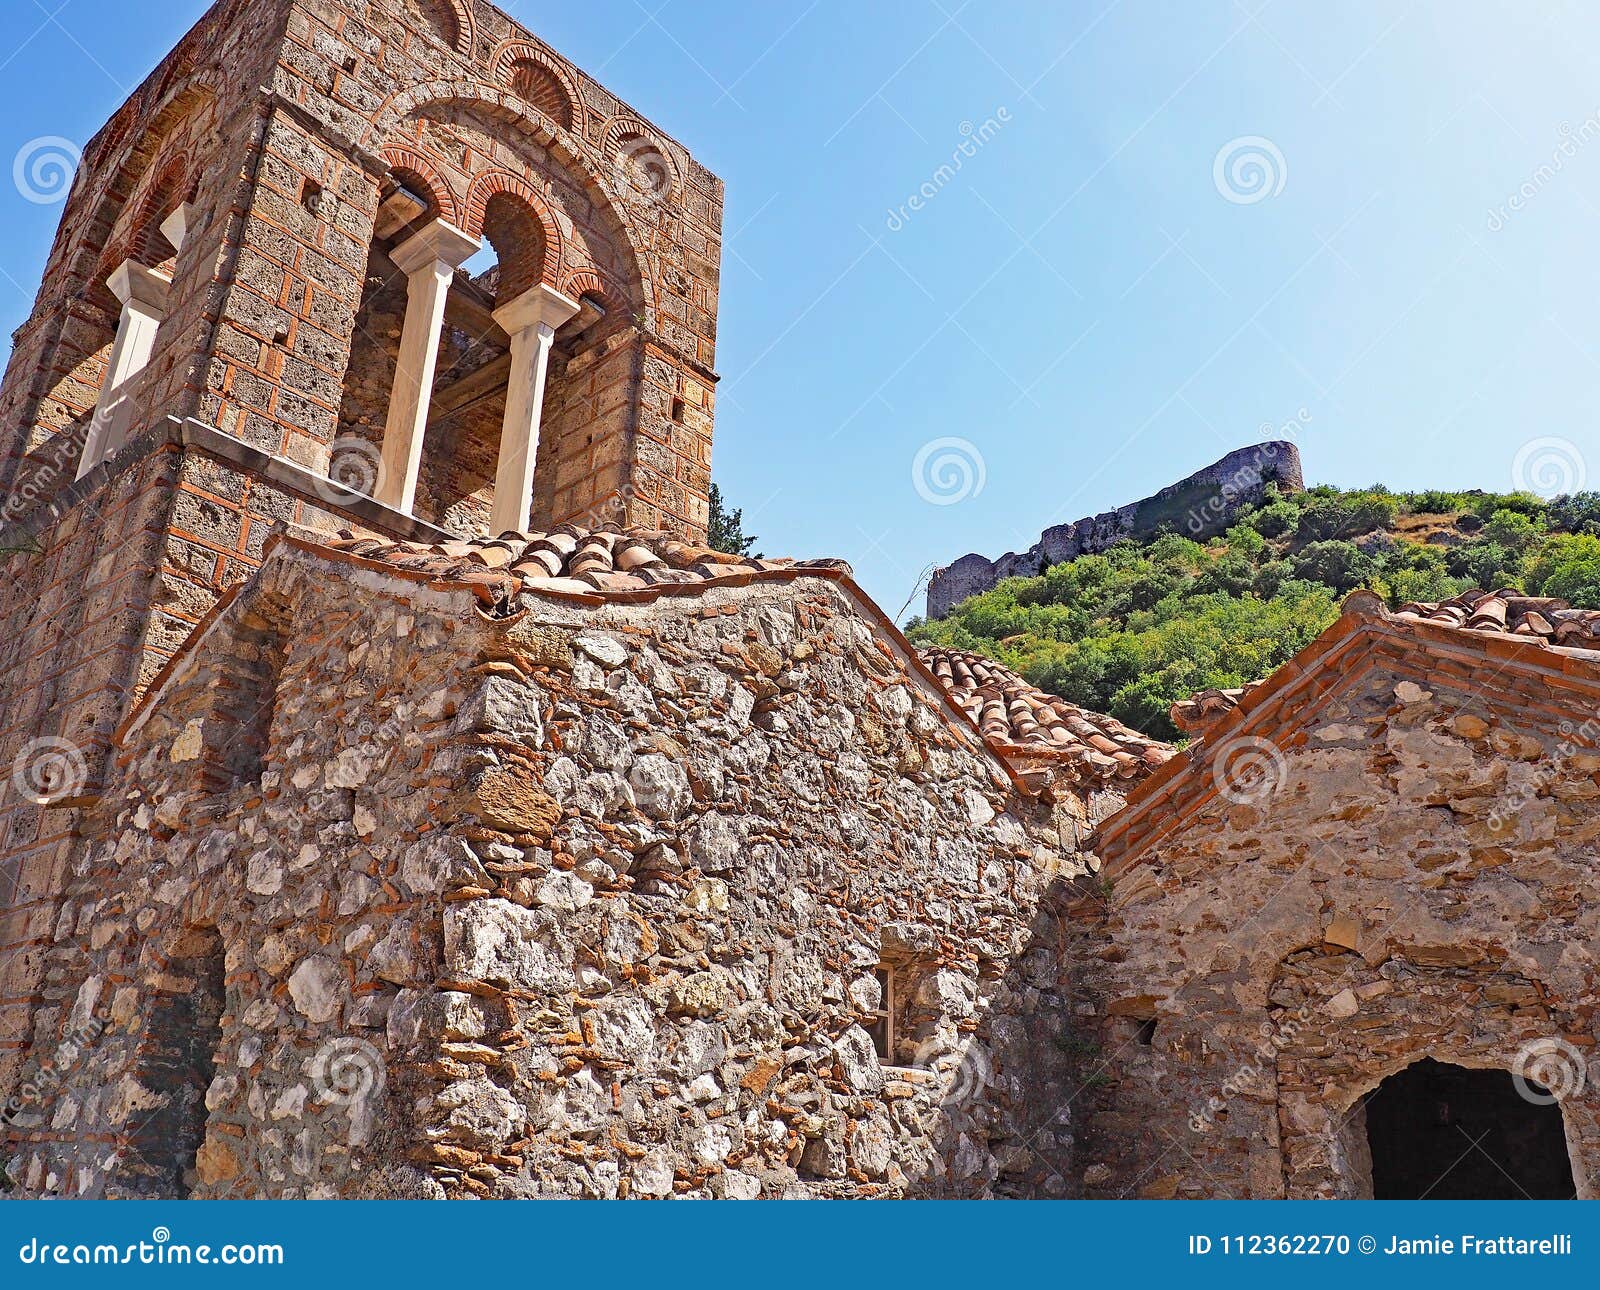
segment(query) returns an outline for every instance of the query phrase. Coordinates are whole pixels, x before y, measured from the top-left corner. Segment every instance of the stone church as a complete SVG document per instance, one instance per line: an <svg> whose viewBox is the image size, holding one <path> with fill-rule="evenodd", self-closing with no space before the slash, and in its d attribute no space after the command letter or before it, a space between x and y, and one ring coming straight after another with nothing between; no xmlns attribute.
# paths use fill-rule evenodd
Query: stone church
<svg viewBox="0 0 1600 1290"><path fill-rule="evenodd" d="M939 1197L1591 1195L1600 1176L1600 1122L1587 1064L1595 1036L1597 911L1585 870L1600 830L1600 616L1499 592L1390 612L1369 595L1273 678L1179 706L1194 740L1181 752L1045 693L978 655L914 649L839 561L733 558L706 547L722 187L682 146L483 0L221 0L92 141L2 388L0 679L0 1160L13 1195L136 1197Z"/></svg>

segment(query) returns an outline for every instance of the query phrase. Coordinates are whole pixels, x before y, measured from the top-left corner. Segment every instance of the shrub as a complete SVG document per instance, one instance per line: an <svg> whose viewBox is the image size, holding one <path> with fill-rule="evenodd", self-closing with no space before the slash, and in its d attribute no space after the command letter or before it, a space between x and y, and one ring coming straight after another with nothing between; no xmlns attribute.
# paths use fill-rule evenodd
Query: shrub
<svg viewBox="0 0 1600 1290"><path fill-rule="evenodd" d="M1308 544L1291 560L1295 577L1302 580L1318 582L1344 593L1369 584L1377 577L1378 563L1347 541L1321 541Z"/></svg>

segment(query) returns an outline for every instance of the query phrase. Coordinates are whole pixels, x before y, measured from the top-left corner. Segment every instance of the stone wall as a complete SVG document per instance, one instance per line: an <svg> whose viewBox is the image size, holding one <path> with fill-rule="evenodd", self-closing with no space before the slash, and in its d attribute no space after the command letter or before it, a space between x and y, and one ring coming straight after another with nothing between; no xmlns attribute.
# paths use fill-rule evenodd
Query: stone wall
<svg viewBox="0 0 1600 1290"><path fill-rule="evenodd" d="M325 486L380 194L413 165L435 176L454 215L466 220L474 184L521 157L522 177L555 191L553 281L576 293L612 293L604 320L558 351L538 487L541 507L703 531L709 472L721 185L682 149L489 5L403 6L226 0L213 7L88 144L29 320L17 333L0 393L0 590L0 1023L0 1087L11 1083L79 823L76 799L98 793L111 734L136 698L223 594L257 568L269 530L287 524L414 536L416 527ZM170 271L173 307L138 389L138 419L121 454L74 481L118 315L104 279L128 255ZM497 428L493 407L433 428L421 496L429 516L470 527L486 522ZM183 200L195 211L180 255L161 239L158 224ZM523 72L534 64L567 88L572 118L551 118L556 103ZM196 450L172 418L197 417L227 442L221 450ZM676 183L658 193L642 181L654 148Z"/></svg>
<svg viewBox="0 0 1600 1290"><path fill-rule="evenodd" d="M1325 669L1290 716L1215 732L1194 753L1203 806L1159 813L1171 835L1116 852L1109 913L1085 924L1086 987L1097 998L1103 1073L1080 1100L1080 1149L1090 1196L1294 1197L1371 1195L1360 1100L1385 1078L1423 1057L1472 1068L1519 1070L1537 1082L1540 1050L1573 1065L1562 1108L1580 1196L1600 1189L1600 1096L1583 1074L1593 1052L1600 986L1593 946L1600 924L1590 871L1600 827L1600 755L1592 746L1594 699L1550 684L1560 656L1528 646L1549 668L1448 656L1394 634L1358 666ZM1242 755L1260 774L1235 776L1228 768Z"/></svg>
<svg viewBox="0 0 1600 1290"><path fill-rule="evenodd" d="M44 1095L24 1108L10 1175L30 1194L142 1194L247 1195L714 1196L1071 1195L1072 1048L1059 886L1076 871L1074 819L1020 796L1001 766L850 592L822 576L624 606L526 595L511 619L488 619L470 591L426 588L285 547L205 634L121 740L117 776L91 816L58 920L34 1036L36 1061L60 1058ZM206 1087L203 1136L174 1104L168 999L218 970L225 985L212 1078L203 1054L188 1054ZM880 1062L868 1031L882 964L896 970L894 1060ZM242 712L270 703L270 735L257 762L229 755Z"/></svg>
<svg viewBox="0 0 1600 1290"><path fill-rule="evenodd" d="M1269 481L1286 491L1301 491L1304 486L1298 449L1292 442L1272 441L1237 450L1210 466L1148 498L1106 513L1045 530L1039 542L1021 554L1009 553L994 561L972 553L935 572L928 590L928 618L941 619L959 602L988 590L1005 578L1038 576L1052 566L1085 555L1101 553L1120 540L1151 538L1165 528L1200 541L1225 530L1239 510L1260 500Z"/></svg>

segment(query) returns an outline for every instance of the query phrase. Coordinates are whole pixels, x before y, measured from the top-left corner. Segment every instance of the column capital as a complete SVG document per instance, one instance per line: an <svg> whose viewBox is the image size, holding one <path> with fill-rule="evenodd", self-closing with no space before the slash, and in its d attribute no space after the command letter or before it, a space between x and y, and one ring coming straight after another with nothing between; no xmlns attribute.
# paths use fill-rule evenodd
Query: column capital
<svg viewBox="0 0 1600 1290"><path fill-rule="evenodd" d="M193 203L181 203L160 223L159 228L162 234L175 249L181 252L189 230L195 222L196 210Z"/></svg>
<svg viewBox="0 0 1600 1290"><path fill-rule="evenodd" d="M441 219L435 219L390 252L390 258L407 276L439 264L456 269L480 249L482 242Z"/></svg>
<svg viewBox="0 0 1600 1290"><path fill-rule="evenodd" d="M545 325L555 330L577 315L581 306L567 296L544 284L539 284L522 293L507 303L494 310L493 319L511 336L534 326Z"/></svg>
<svg viewBox="0 0 1600 1290"><path fill-rule="evenodd" d="M136 260L130 259L125 261L107 277L106 284L124 307L131 306L143 312L163 317L167 311L171 279Z"/></svg>

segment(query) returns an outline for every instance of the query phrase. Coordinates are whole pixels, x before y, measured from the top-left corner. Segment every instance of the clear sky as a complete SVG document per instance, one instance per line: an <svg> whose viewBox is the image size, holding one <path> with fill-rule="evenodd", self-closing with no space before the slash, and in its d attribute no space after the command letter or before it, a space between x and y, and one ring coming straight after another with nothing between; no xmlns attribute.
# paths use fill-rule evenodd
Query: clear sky
<svg viewBox="0 0 1600 1290"><path fill-rule="evenodd" d="M715 474L768 555L845 556L889 613L901 608L929 563L1029 546L1042 529L1132 500L1288 424L1313 482L1419 488L1600 482L1600 12L1578 2L1173 0L815 0L592 0L564 6L520 2L502 6L686 145L728 183ZM199 0L0 0L0 163L42 135L85 141L206 6ZM8 331L26 317L59 211L0 184L0 319Z"/></svg>

